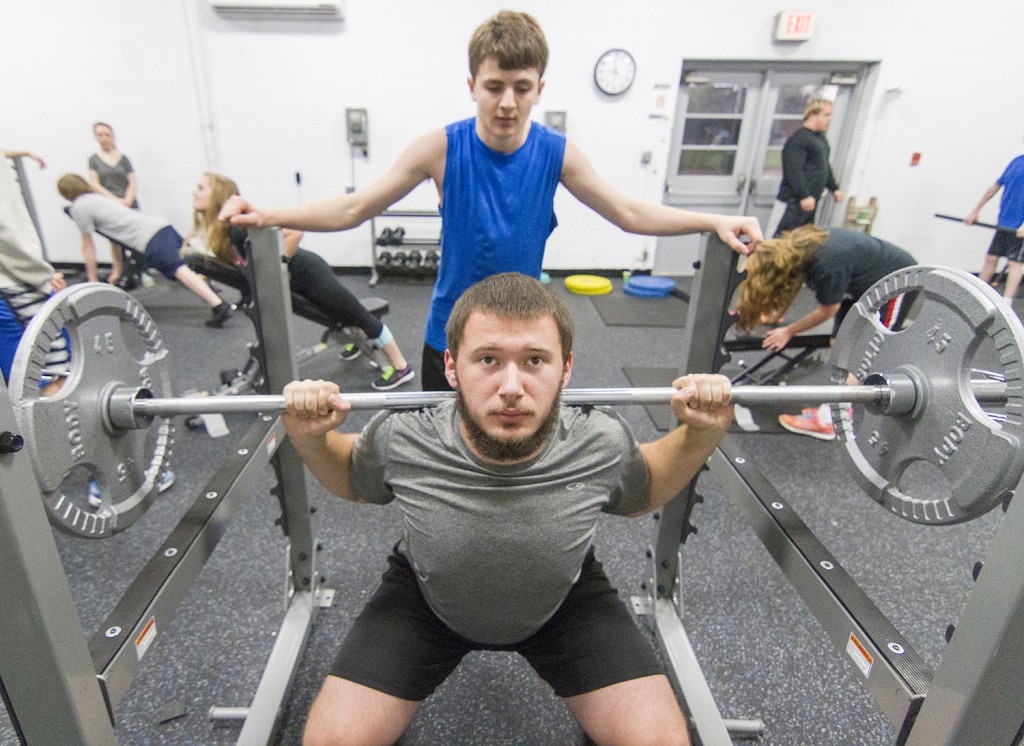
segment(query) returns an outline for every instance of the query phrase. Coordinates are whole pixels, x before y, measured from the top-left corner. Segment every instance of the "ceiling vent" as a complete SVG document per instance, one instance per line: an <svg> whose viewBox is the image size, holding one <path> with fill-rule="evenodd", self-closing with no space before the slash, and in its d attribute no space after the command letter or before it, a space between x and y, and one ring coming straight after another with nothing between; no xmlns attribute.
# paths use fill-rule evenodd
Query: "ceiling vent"
<svg viewBox="0 0 1024 746"><path fill-rule="evenodd" d="M222 17L234 19L309 19L342 21L344 16L343 0L209 0L211 7Z"/></svg>

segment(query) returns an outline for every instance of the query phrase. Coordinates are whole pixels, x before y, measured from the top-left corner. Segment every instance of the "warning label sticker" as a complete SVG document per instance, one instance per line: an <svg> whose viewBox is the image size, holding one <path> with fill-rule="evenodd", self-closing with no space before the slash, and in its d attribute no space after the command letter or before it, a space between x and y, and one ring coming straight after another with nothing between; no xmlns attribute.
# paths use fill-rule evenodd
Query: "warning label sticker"
<svg viewBox="0 0 1024 746"><path fill-rule="evenodd" d="M851 633L846 648L847 653L857 667L867 679L869 675L873 664L873 658L863 644L859 641L854 633Z"/></svg>
<svg viewBox="0 0 1024 746"><path fill-rule="evenodd" d="M135 641L135 646L138 659L141 660L155 639L157 632L155 617L151 617Z"/></svg>

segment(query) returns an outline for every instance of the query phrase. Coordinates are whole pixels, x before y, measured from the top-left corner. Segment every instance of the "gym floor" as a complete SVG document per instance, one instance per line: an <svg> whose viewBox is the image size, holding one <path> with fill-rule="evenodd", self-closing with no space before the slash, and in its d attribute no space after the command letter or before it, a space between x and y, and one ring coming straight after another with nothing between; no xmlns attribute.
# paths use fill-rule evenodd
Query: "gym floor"
<svg viewBox="0 0 1024 746"><path fill-rule="evenodd" d="M763 746L873 746L893 742L896 734L859 679L860 675L833 646L731 500L707 474L699 485L705 500L693 513L698 532L682 546L684 623L723 716L764 720ZM266 485L254 493L222 539L170 626L159 633L117 715L121 744L230 744L237 739L238 724L214 724L206 717L210 706L246 706L254 693L284 610L285 540L274 523L280 512ZM948 527L919 526L893 517L858 490L840 461L837 445L783 432L735 435L778 490L933 668L942 658L946 625L956 622L971 585L971 565L983 558L1002 514L998 510L969 523ZM522 660L510 654L473 653L422 708L401 744L573 744L587 741L562 704ZM133 526L109 539L92 541L54 533L86 636L91 636L248 426L253 415L230 415L230 434L219 438L187 429L178 417L172 467L178 479ZM336 592L334 606L320 611L291 693L279 743L299 744L305 715L347 629L376 584L401 527L395 508L350 505L330 496L310 478L310 500L319 506L320 569ZM240 367L255 333L244 315L235 315L222 330L202 326L209 313L188 291L159 280L155 287L134 291L158 325L171 356L177 396L187 389L216 389L221 369ZM629 387L623 366L681 367L683 328L606 326L589 298L568 293L557 276L551 286L567 300L578 327L572 388ZM647 570L645 551L655 535L654 520L605 517L598 534L597 553L624 599L638 593ZM418 366L431 284L385 280L371 289L363 276L342 276L341 281L358 296L382 296L391 303L387 321L406 356ZM342 364L333 348L303 366L303 376L337 379L349 391L368 391L372 373L364 358ZM644 407L620 408L642 442L662 435ZM317 342L321 329L297 317L293 322L299 345ZM0 744L18 742L6 717L0 725ZM348 423L359 428L371 415L358 411Z"/></svg>

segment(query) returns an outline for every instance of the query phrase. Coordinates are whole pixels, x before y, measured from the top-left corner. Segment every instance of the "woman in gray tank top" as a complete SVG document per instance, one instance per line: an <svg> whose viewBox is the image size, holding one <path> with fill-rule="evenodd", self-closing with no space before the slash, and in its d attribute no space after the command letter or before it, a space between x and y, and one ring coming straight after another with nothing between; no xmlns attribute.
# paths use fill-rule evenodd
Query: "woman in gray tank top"
<svg viewBox="0 0 1024 746"><path fill-rule="evenodd" d="M100 149L90 157L88 163L88 180L94 190L131 208L138 209L136 176L130 160L117 149L112 127L104 122L96 122L93 126L93 131ZM112 269L109 282L117 283L123 273L123 251L119 244L111 241Z"/></svg>

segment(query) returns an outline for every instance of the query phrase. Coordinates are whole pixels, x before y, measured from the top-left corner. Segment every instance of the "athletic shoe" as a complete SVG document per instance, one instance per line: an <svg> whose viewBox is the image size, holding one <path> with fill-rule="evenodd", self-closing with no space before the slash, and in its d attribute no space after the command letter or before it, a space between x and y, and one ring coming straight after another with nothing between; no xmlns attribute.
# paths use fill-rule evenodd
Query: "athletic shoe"
<svg viewBox="0 0 1024 746"><path fill-rule="evenodd" d="M88 487L88 496L87 500L89 505L92 509L97 510L102 506L102 496L98 484L95 480L90 480ZM168 469L161 473L157 485L157 490L158 494L166 491L172 487L175 482L175 476L174 472Z"/></svg>
<svg viewBox="0 0 1024 746"><path fill-rule="evenodd" d="M222 302L211 309L212 317L205 322L205 325L209 327L221 327L229 318L235 309L235 306L226 302Z"/></svg>
<svg viewBox="0 0 1024 746"><path fill-rule="evenodd" d="M356 344L351 342L344 345L341 349L339 356L340 360L348 362L357 358L362 354L362 349Z"/></svg>
<svg viewBox="0 0 1024 746"><path fill-rule="evenodd" d="M779 422L782 427L791 432L810 436L819 439L829 441L835 439L835 431L832 422L824 423L820 421L817 407L804 409L800 415L783 414L778 417Z"/></svg>
<svg viewBox="0 0 1024 746"><path fill-rule="evenodd" d="M102 506L102 498L98 483L94 480L90 480L88 486L88 504L92 509L97 510Z"/></svg>
<svg viewBox="0 0 1024 746"><path fill-rule="evenodd" d="M174 472L167 468L160 476L157 487L158 493L163 493L172 487L175 482L175 476Z"/></svg>
<svg viewBox="0 0 1024 746"><path fill-rule="evenodd" d="M407 365L403 370L399 371L392 366L387 366L371 384L372 388L379 390L390 390L413 380L416 374L411 367Z"/></svg>

